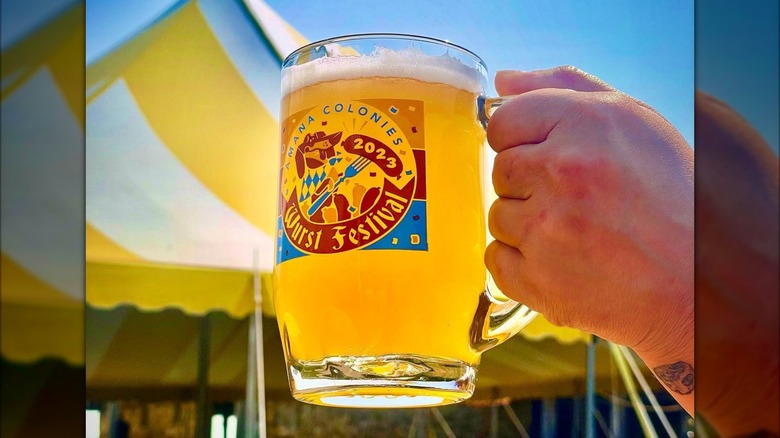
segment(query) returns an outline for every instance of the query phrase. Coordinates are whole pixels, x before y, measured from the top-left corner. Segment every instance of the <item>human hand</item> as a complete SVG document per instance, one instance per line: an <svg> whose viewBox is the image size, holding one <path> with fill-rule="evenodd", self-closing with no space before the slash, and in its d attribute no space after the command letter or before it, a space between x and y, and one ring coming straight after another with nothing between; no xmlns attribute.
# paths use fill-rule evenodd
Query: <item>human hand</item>
<svg viewBox="0 0 780 438"><path fill-rule="evenodd" d="M573 68L563 68L533 72L498 72L495 85L500 95L517 95L495 111L488 124L488 142L497 153L492 179L498 198L491 207L488 227L496 240L488 246L484 260L501 291L544 315L553 324L578 328L634 349L656 373L688 411L693 413L694 245L693 151L673 126L652 108Z"/></svg>

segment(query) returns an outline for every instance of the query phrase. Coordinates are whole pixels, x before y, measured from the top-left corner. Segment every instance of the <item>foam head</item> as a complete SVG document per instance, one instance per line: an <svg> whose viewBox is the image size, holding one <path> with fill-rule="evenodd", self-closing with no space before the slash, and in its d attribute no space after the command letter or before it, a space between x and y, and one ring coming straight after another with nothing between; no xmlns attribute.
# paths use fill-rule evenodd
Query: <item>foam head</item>
<svg viewBox="0 0 780 438"><path fill-rule="evenodd" d="M282 75L282 93L285 95L313 84L337 80L378 77L409 78L425 82L446 84L458 88L477 93L482 91L482 72L475 66L466 65L459 59L448 54L437 56L429 55L413 49L397 50L378 48L368 55L360 55L355 52L349 53L348 48L329 45L327 49L330 56L316 59L303 64L290 66L284 69Z"/></svg>

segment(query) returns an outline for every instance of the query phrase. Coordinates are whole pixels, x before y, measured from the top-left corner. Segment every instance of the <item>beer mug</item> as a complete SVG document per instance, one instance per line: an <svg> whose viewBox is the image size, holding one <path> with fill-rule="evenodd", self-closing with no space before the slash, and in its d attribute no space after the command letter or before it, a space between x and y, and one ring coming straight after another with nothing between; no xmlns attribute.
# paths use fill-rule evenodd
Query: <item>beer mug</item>
<svg viewBox="0 0 780 438"><path fill-rule="evenodd" d="M483 192L485 131L490 109L501 100L485 98L486 66L477 55L449 42L411 35L368 34L333 38L299 48L283 61L278 221L273 279L275 307L293 396L300 401L329 406L358 407L416 407L452 404L469 398L473 393L481 353L516 334L536 313L487 286L490 280L483 262L487 234Z"/></svg>

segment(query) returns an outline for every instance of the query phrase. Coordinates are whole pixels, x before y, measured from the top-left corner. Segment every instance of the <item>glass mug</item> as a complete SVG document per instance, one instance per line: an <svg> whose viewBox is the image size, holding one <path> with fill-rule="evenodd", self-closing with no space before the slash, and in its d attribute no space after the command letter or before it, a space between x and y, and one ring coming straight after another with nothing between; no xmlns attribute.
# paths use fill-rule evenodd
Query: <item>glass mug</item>
<svg viewBox="0 0 780 438"><path fill-rule="evenodd" d="M275 265L273 278L275 307L293 396L300 401L329 406L358 407L414 407L444 405L465 400L473 394L480 354L521 330L536 313L491 288L483 260L486 237L483 179L484 130L492 107L500 105L501 99L485 99L486 67L478 56L451 43L420 36L385 34L366 34L334 38L304 46L287 57L282 66L281 141Z"/></svg>

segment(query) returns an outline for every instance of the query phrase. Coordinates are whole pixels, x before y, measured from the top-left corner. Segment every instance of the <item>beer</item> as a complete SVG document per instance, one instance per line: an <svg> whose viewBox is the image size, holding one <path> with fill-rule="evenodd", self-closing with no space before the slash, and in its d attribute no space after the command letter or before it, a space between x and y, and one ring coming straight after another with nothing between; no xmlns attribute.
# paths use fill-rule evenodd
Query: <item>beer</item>
<svg viewBox="0 0 780 438"><path fill-rule="evenodd" d="M277 317L296 399L320 404L354 406L419 406L452 403L470 396L480 353L474 343L475 318L487 278L483 261L486 234L482 187L482 157L485 132L476 115L484 74L450 56L436 57L413 51L382 50L367 56L346 56L313 61L283 70L278 222L274 287ZM483 328L477 323L477 337ZM368 397L355 402L354 396ZM374 403L372 397L385 397Z"/></svg>

